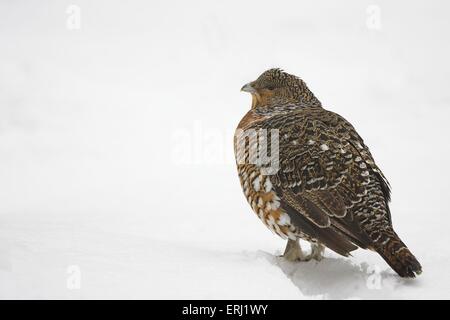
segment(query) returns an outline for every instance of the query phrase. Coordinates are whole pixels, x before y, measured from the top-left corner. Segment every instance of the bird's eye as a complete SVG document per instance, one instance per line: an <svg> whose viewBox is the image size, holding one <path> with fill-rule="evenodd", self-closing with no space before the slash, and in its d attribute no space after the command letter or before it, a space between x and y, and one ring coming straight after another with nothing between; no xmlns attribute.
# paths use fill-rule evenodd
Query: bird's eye
<svg viewBox="0 0 450 320"><path fill-rule="evenodd" d="M276 87L270 85L265 88L269 90L274 90L275 88Z"/></svg>

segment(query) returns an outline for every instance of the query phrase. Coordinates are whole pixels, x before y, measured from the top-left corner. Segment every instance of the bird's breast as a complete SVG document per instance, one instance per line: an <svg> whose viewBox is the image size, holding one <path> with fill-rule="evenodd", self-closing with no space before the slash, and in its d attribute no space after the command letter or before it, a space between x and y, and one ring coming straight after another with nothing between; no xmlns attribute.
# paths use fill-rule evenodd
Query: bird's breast
<svg viewBox="0 0 450 320"><path fill-rule="evenodd" d="M263 175L256 165L238 165L239 177L244 194L253 211L256 213L259 218L270 230L284 239L289 238L295 240L296 238L296 228L291 224L291 220L288 214L280 207L280 198L277 194L268 175Z"/></svg>

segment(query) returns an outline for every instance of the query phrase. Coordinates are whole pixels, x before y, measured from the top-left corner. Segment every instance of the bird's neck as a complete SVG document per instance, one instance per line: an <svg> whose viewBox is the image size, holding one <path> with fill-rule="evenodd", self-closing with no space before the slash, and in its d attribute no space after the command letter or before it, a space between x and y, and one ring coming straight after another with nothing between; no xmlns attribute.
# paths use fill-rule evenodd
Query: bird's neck
<svg viewBox="0 0 450 320"><path fill-rule="evenodd" d="M268 98L263 99L263 98L257 96L253 96L252 104L252 108L255 112L263 114L272 113L276 114L283 113L306 107L316 107L321 108L322 106L321 102L310 92L310 96L308 93L296 95L295 97L275 96Z"/></svg>
<svg viewBox="0 0 450 320"><path fill-rule="evenodd" d="M318 99L307 86L305 82L303 80L299 79L295 86L293 86L291 90L292 90L293 99L297 101L298 103L307 105L312 106L321 106L321 102Z"/></svg>
<svg viewBox="0 0 450 320"><path fill-rule="evenodd" d="M292 83L288 86L282 91L277 93L270 92L256 92L252 94L252 109L269 108L282 108L288 105L295 105L298 107L310 106L311 107L321 107L322 105L315 95L311 92L304 82L300 79L295 79L298 81Z"/></svg>

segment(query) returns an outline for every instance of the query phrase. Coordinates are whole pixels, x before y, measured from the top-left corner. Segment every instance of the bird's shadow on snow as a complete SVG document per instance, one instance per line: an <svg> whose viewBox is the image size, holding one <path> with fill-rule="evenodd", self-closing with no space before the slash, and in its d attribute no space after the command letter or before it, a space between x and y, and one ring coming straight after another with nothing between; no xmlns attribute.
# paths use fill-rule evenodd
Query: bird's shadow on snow
<svg viewBox="0 0 450 320"><path fill-rule="evenodd" d="M314 298L333 299L396 299L396 290L404 286L413 286L417 285L413 280L400 278L394 272L389 269L383 270L377 266L371 266L366 263L357 264L350 259L342 257L325 257L320 261L296 262L290 262L279 256L260 251L257 254L262 256L272 264L280 268L283 272L304 295Z"/></svg>

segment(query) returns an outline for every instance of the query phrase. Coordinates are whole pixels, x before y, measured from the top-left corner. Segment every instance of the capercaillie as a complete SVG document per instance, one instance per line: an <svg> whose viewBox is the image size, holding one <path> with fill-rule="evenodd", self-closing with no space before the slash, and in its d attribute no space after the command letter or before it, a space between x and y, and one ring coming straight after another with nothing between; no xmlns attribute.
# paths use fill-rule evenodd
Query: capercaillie
<svg viewBox="0 0 450 320"><path fill-rule="evenodd" d="M242 90L252 94L252 107L240 122L235 135L235 154L240 182L246 198L253 210L267 227L282 238L287 239L287 245L283 256L290 260L321 259L325 246L342 256L347 256L358 247L375 251L402 277L414 277L422 271L421 265L393 229L389 206L390 188L388 181L376 164L368 148L353 126L341 116L325 109L302 79L278 69L269 69L254 81L243 86ZM267 170L267 162L262 161L261 150L276 156L271 170ZM300 247L299 238L311 242L311 254L306 255Z"/></svg>

